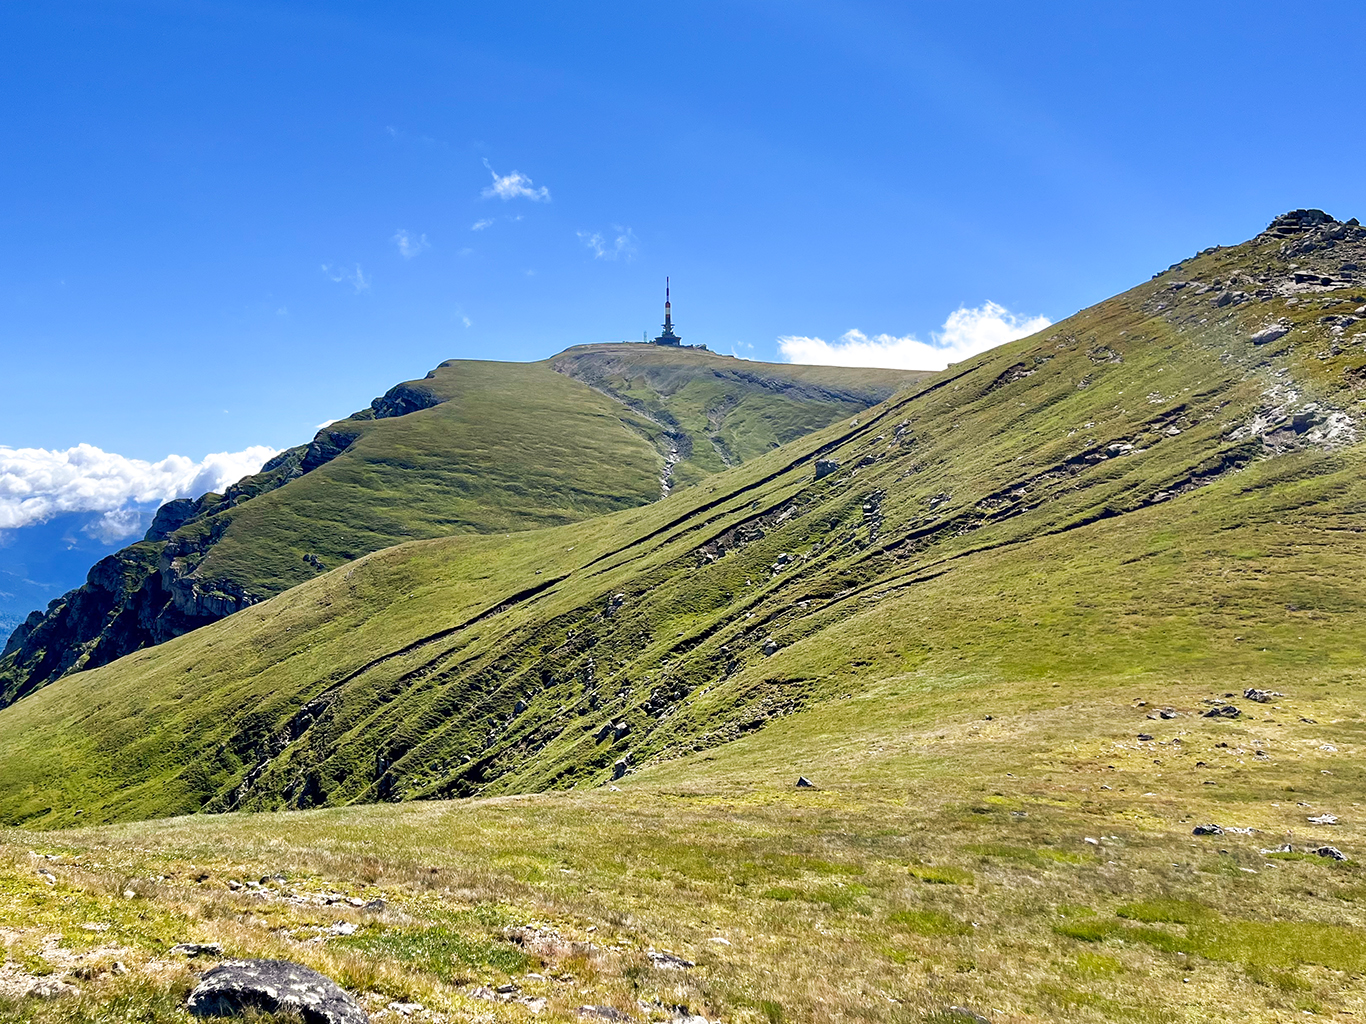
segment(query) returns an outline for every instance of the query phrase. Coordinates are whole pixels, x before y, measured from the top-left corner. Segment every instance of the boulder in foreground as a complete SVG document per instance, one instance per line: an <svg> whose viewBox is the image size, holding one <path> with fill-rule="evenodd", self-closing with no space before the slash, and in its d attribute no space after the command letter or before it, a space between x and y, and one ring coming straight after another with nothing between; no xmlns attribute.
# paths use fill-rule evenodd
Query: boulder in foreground
<svg viewBox="0 0 1366 1024"><path fill-rule="evenodd" d="M188 998L188 1008L193 1015L201 1017L239 1017L254 1011L270 1013L298 1012L307 1024L368 1024L369 1017L350 995L334 982L314 970L292 962L279 960L227 960L207 972Z"/></svg>

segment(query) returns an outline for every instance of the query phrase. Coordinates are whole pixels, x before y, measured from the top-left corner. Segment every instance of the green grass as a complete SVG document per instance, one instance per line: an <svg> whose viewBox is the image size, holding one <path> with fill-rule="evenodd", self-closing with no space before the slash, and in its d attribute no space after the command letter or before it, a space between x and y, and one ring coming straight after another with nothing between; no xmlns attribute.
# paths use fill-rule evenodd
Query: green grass
<svg viewBox="0 0 1366 1024"><path fill-rule="evenodd" d="M340 938L335 942L339 947L351 949L366 956L400 963L449 983L466 983L476 976L471 970L486 969L509 975L521 973L540 964L506 942L491 938L472 938L446 926L436 925L431 927L387 929L382 926L371 926L357 934Z"/></svg>
<svg viewBox="0 0 1366 1024"><path fill-rule="evenodd" d="M373 419L368 408L319 432L356 438L339 456L291 480L279 469L234 485L232 502L209 496L203 514L175 532L169 541L134 545L114 557L119 583L81 590L86 607L68 601L49 616L47 634L0 663L0 705L71 669L99 665L224 614L221 601L261 600L398 541L473 533L500 534L568 523L650 503L660 497L665 461L679 445L697 452L675 467L668 486L678 488L725 467L707 437L716 434L733 465L867 407L923 374L884 370L778 366L652 346L582 346L540 363L449 360L416 384L442 403L401 416ZM605 359L617 367L613 380L636 377L649 392L648 415L585 383ZM168 578L158 565L172 561L197 597L188 619L167 603ZM668 436L652 418L680 425ZM697 436L682 442L679 428Z"/></svg>
<svg viewBox="0 0 1366 1024"><path fill-rule="evenodd" d="M967 1005L997 1021L1282 1021L1358 1009L1366 975L1366 821L1358 818L1366 727L1357 696L1366 662L1365 477L1361 445L1267 453L1235 436L1281 382L1330 407L1359 410L1337 355L1321 359L1323 299L1219 308L1167 287L1174 275L1215 277L1266 252L1219 250L1044 332L961 364L870 411L794 441L650 506L513 536L457 536L384 549L193 634L57 683L0 713L0 817L28 828L4 833L0 911L12 962L75 972L44 939L103 920L127 947L147 1020L160 1020L185 977L157 973L174 935L220 940L235 953L294 956L338 976L376 1008L410 997L443 1014L522 1020L521 1006L477 1000L472 990L513 976L502 954L531 957L516 983L547 1000L544 1020L572 1019L578 1004L608 1004L660 1020L675 1005L734 1024L772 1020L921 1020ZM1246 343L1248 329L1283 312L1303 328L1273 351ZM227 887L281 869L302 902ZM327 890L389 901L379 920L314 899ZM1341 847L1349 862L1261 854L1283 842ZM647 950L670 949L699 965L682 973L652 967ZM118 998L117 982L94 975L82 1007ZM234 807L291 813L140 817ZM1239 719L1203 718L1211 700L1232 700ZM1265 706L1238 697L1250 685L1285 694ZM337 915L360 926L346 942L328 935ZM840 461L839 473L814 481L816 457ZM68 1012L24 1002L21 1020ZM1228 831L1197 838L1192 827L1212 820ZM1087 460L1123 439L1134 452Z"/></svg>

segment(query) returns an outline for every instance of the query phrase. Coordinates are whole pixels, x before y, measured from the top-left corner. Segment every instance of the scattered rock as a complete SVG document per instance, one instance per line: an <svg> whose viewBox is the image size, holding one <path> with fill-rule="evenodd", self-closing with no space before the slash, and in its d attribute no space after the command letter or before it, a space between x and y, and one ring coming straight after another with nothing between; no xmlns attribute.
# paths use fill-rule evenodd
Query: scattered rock
<svg viewBox="0 0 1366 1024"><path fill-rule="evenodd" d="M79 995L81 991L76 987L58 978L49 976L38 979L26 988L25 995L30 997L48 1000L71 997Z"/></svg>
<svg viewBox="0 0 1366 1024"><path fill-rule="evenodd" d="M1322 846L1309 851L1311 853L1320 857L1332 859L1338 861L1346 861L1347 857L1338 848L1331 846Z"/></svg>
<svg viewBox="0 0 1366 1024"><path fill-rule="evenodd" d="M795 786L798 788L819 788L804 776L799 776Z"/></svg>
<svg viewBox="0 0 1366 1024"><path fill-rule="evenodd" d="M1224 829L1216 824L1211 823L1209 824L1198 825L1192 830L1192 834L1197 836L1214 835L1223 835Z"/></svg>
<svg viewBox="0 0 1366 1024"><path fill-rule="evenodd" d="M380 913L387 909L387 904L385 900L381 899L375 899L364 903L361 908L363 912L372 913Z"/></svg>
<svg viewBox="0 0 1366 1024"><path fill-rule="evenodd" d="M425 1009L424 1005L420 1003L399 1002L395 1001L387 1004L387 1009L403 1016L409 1016L416 1012L419 1012Z"/></svg>
<svg viewBox="0 0 1366 1024"><path fill-rule="evenodd" d="M989 1019L967 1008L954 1005L946 1008L944 1012L949 1017L958 1020L969 1022L969 1024L992 1024Z"/></svg>
<svg viewBox="0 0 1366 1024"><path fill-rule="evenodd" d="M1260 703L1270 703L1273 699L1285 697L1285 694L1274 691L1263 690L1255 688L1249 688L1244 691L1244 698Z"/></svg>
<svg viewBox="0 0 1366 1024"><path fill-rule="evenodd" d="M1152 735L1144 733L1137 734L1137 739L1140 741L1150 741L1154 738Z"/></svg>
<svg viewBox="0 0 1366 1024"><path fill-rule="evenodd" d="M1282 324L1276 324L1258 331L1252 335L1249 340L1255 345L1264 345L1278 340L1289 333L1289 327Z"/></svg>
<svg viewBox="0 0 1366 1024"><path fill-rule="evenodd" d="M1323 825L1331 825L1339 823L1336 815L1330 813L1326 813L1321 815L1308 818L1309 823Z"/></svg>
<svg viewBox="0 0 1366 1024"><path fill-rule="evenodd" d="M628 1014L614 1007L608 1006L602 1006L584 1005L577 1008L577 1015L582 1018L597 1019L615 1021L630 1021L634 1019Z"/></svg>
<svg viewBox="0 0 1366 1024"><path fill-rule="evenodd" d="M649 950L647 955L653 966L664 969L675 970L685 970L696 966L694 963L667 951L661 951Z"/></svg>
<svg viewBox="0 0 1366 1024"><path fill-rule="evenodd" d="M338 921L333 923L329 929L329 934L339 936L348 936L354 934L358 930L358 926L352 922Z"/></svg>
<svg viewBox="0 0 1366 1024"><path fill-rule="evenodd" d="M776 640L772 638L768 638L763 644L762 649L764 656L771 656L776 654L779 649L779 645Z"/></svg>
<svg viewBox="0 0 1366 1024"><path fill-rule="evenodd" d="M613 766L613 772L612 776L613 780L622 778L627 772L629 766L627 758L623 758L616 761Z"/></svg>
<svg viewBox="0 0 1366 1024"><path fill-rule="evenodd" d="M116 976L120 976L129 973L129 968L121 961L114 961L110 968L110 973Z"/></svg>
<svg viewBox="0 0 1366 1024"><path fill-rule="evenodd" d="M718 936L713 936L708 941L716 944L728 946L733 945L730 941L724 937Z"/></svg>
<svg viewBox="0 0 1366 1024"><path fill-rule="evenodd" d="M840 464L836 461L828 459L818 459L815 465L815 480L819 480L838 471Z"/></svg>
<svg viewBox="0 0 1366 1024"><path fill-rule="evenodd" d="M222 957L224 948L218 943L179 943L172 946L168 952L194 958L207 956L210 957Z"/></svg>
<svg viewBox="0 0 1366 1024"><path fill-rule="evenodd" d="M1239 717L1241 713L1239 709L1232 705L1224 705L1219 707L1213 708L1203 713L1203 717L1210 718L1216 718L1235 719Z"/></svg>
<svg viewBox="0 0 1366 1024"><path fill-rule="evenodd" d="M207 972L190 995L187 1006L192 1015L203 1017L245 1016L254 1011L269 1013L298 1012L307 1024L368 1024L369 1017L350 995L327 977L299 964L278 960L227 960Z"/></svg>

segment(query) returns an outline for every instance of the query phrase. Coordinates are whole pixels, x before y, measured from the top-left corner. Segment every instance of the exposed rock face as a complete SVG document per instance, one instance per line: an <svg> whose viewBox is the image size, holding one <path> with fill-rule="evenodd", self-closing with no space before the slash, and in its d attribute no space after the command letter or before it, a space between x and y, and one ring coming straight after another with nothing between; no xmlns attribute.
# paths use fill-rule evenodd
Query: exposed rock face
<svg viewBox="0 0 1366 1024"><path fill-rule="evenodd" d="M425 388L411 383L403 383L392 388L381 397L374 400L371 404L373 418L380 419L405 415L440 404L441 399Z"/></svg>
<svg viewBox="0 0 1366 1024"><path fill-rule="evenodd" d="M329 462L341 454L355 442L359 436L359 431L346 429L340 426L330 426L320 429L308 446L302 460L301 468L304 473L310 472Z"/></svg>
<svg viewBox="0 0 1366 1024"><path fill-rule="evenodd" d="M183 498L170 501L160 507L144 537L145 541L153 542L165 540L170 534L184 525L198 513L197 502L193 499Z"/></svg>
<svg viewBox="0 0 1366 1024"><path fill-rule="evenodd" d="M320 429L310 444L282 451L256 473L228 487L224 493L171 500L160 508L143 540L101 560L91 570L84 585L51 602L45 611L34 612L12 633L0 658L0 708L70 672L99 666L142 648L156 645L234 613L270 595L252 593L232 581L204 578L196 571L229 523L221 514L326 464L350 447L362 433L358 420L399 416L440 403L427 389L401 383L352 418Z"/></svg>

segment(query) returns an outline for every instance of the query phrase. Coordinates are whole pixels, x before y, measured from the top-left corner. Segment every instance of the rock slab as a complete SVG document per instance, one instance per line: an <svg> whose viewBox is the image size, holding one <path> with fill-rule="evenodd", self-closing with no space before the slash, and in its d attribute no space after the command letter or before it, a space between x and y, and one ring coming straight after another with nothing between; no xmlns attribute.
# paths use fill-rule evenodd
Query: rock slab
<svg viewBox="0 0 1366 1024"><path fill-rule="evenodd" d="M191 1014L201 1017L241 1017L252 1011L271 1013L298 1012L307 1024L369 1024L369 1017L349 994L329 978L311 969L289 961L273 960L227 960L208 971L189 997L188 1008Z"/></svg>

